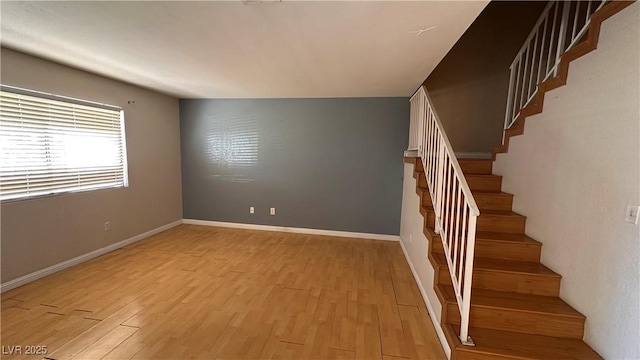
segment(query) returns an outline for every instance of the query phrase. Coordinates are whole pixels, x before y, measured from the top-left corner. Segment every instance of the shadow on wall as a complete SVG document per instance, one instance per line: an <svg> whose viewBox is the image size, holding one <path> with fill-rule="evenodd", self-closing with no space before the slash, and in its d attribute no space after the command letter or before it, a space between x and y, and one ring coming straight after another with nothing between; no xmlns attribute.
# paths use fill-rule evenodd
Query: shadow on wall
<svg viewBox="0 0 640 360"><path fill-rule="evenodd" d="M545 6L548 2L526 1L498 1L489 4L424 82L456 152L481 152L490 153L493 147L501 142L509 78L509 67Z"/></svg>

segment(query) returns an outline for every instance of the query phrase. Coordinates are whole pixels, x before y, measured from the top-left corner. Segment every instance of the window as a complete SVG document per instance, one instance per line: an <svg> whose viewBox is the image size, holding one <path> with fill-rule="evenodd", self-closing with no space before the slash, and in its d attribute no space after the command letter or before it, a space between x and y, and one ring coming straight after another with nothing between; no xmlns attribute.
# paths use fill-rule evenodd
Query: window
<svg viewBox="0 0 640 360"><path fill-rule="evenodd" d="M0 201L22 199L59 193L128 186L125 136L123 110L119 107L89 102L1 85L0 90Z"/></svg>

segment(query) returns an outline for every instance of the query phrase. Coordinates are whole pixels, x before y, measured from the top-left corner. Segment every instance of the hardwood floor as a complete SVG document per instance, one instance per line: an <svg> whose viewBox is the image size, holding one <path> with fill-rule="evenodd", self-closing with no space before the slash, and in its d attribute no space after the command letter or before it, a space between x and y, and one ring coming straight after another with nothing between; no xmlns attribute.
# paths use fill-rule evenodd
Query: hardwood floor
<svg viewBox="0 0 640 360"><path fill-rule="evenodd" d="M418 289L398 243L392 242L185 225L175 228L90 261L2 294L2 345L5 359L43 358L24 355L25 345L46 345L49 359L423 359L446 359ZM15 345L22 346L23 355L5 355Z"/></svg>

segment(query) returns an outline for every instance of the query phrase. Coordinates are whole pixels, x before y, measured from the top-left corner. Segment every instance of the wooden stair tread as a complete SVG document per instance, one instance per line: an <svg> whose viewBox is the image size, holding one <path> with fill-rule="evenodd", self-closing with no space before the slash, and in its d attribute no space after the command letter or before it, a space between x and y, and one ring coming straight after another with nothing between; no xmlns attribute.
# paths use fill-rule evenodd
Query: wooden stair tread
<svg viewBox="0 0 640 360"><path fill-rule="evenodd" d="M514 196L513 194L504 192L502 191L480 190L471 190L472 194L472 195L476 196L476 195L497 196ZM428 191L428 188L421 186L418 185L417 188L422 190L423 191Z"/></svg>
<svg viewBox="0 0 640 360"><path fill-rule="evenodd" d="M474 270L483 270L526 274L530 275L551 276L560 278L561 276L540 263L536 262L532 262L508 260L481 258L474 258ZM440 254L432 254L437 263L442 266L447 266L447 264L445 256Z"/></svg>
<svg viewBox="0 0 640 360"><path fill-rule="evenodd" d="M514 243L512 242L528 243L534 245L541 245L541 243L535 240L524 234L501 233L493 232L476 232L476 239L480 240L500 242L505 242Z"/></svg>
<svg viewBox="0 0 640 360"><path fill-rule="evenodd" d="M477 231L476 234L476 241L481 240L486 241L490 241L512 243L522 243L536 245L542 245L542 243L536 240L535 240L524 234L499 233L495 232L485 231ZM432 231L431 230L432 236L440 236Z"/></svg>
<svg viewBox="0 0 640 360"><path fill-rule="evenodd" d="M522 215L512 211L500 210L481 210L480 212L480 216L501 216L519 218L526 218L526 217ZM425 211L434 212L434 210L433 206L422 205L422 207Z"/></svg>
<svg viewBox="0 0 640 360"><path fill-rule="evenodd" d="M483 289L473 289L471 299L472 306L477 306L499 308L515 310L536 313L543 313L576 318L585 319L585 316L580 313L558 297L524 294ZM437 285L440 289L445 297L445 299L454 303L456 302L455 294L453 288L449 286Z"/></svg>
<svg viewBox="0 0 640 360"><path fill-rule="evenodd" d="M474 261L475 267L479 269L484 269L496 271L513 272L525 273L561 277L559 275L540 263L538 262L530 262L506 260L482 258L476 258Z"/></svg>
<svg viewBox="0 0 640 360"><path fill-rule="evenodd" d="M505 216L525 218L526 217L522 215L512 211L500 210L483 210L480 212L480 216L485 215Z"/></svg>
<svg viewBox="0 0 640 360"><path fill-rule="evenodd" d="M513 194L508 193L500 191L480 190L472 190L472 195L476 196L477 195L496 196L513 196Z"/></svg>
<svg viewBox="0 0 640 360"><path fill-rule="evenodd" d="M457 159L459 163L466 162L494 162L489 158L457 158Z"/></svg>
<svg viewBox="0 0 640 360"><path fill-rule="evenodd" d="M476 234L476 240L496 242L515 243L522 243L541 246L542 244L536 240L530 237L525 234L501 233L497 232L488 232L478 231ZM440 236L431 231L432 236Z"/></svg>
<svg viewBox="0 0 640 360"><path fill-rule="evenodd" d="M502 176L501 175L487 174L465 174L465 177L482 178L486 179L491 178L502 178Z"/></svg>
<svg viewBox="0 0 640 360"><path fill-rule="evenodd" d="M578 360L603 359L600 355L592 349L582 340L553 337L479 328L470 328L469 333L476 345L471 347L458 344L456 350L460 352L459 357L463 353L502 356L501 358L546 360L550 359L559 360ZM459 331L453 326L446 324L447 332L458 335Z"/></svg>

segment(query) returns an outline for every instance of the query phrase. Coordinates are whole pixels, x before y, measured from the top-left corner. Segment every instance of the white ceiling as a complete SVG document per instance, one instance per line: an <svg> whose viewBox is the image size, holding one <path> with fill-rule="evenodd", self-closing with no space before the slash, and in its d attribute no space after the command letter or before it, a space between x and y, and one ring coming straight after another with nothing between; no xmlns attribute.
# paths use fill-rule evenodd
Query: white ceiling
<svg viewBox="0 0 640 360"><path fill-rule="evenodd" d="M409 96L439 62L489 1L390 1L324 2L320 1L246 2L145 2L105 1L53 2L1 2L1 42L3 46L182 98L362 97ZM437 27L417 35L416 30Z"/></svg>

